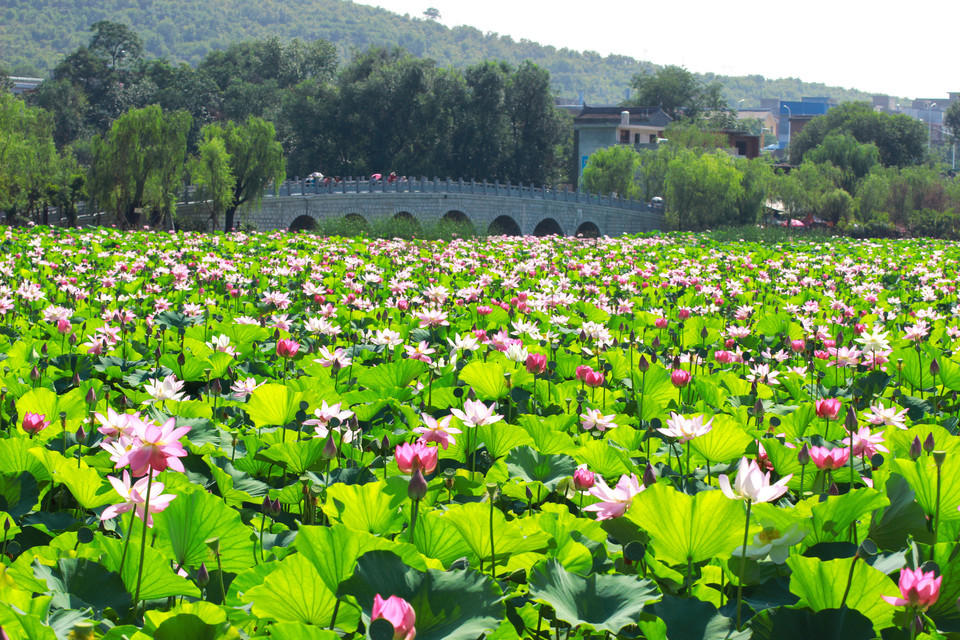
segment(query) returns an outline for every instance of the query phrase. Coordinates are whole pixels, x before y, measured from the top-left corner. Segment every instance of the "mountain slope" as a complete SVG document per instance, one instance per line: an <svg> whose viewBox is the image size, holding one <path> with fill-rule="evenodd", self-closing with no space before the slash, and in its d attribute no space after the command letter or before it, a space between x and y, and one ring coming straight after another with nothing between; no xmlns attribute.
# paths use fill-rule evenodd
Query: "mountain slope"
<svg viewBox="0 0 960 640"><path fill-rule="evenodd" d="M224 48L234 41L272 37L328 40L337 46L342 58L372 45L401 46L415 55L432 58L443 66L465 66L485 59L504 60L516 64L528 59L549 70L556 94L572 101L581 91L589 104L622 102L633 75L652 69L653 64L621 56L571 51L479 31L471 27L449 28L432 21L405 16L343 0L304 0L294 3L272 0L37 0L6 0L0 8L0 65L16 75L46 74L64 55L89 41L89 26L102 19L129 24L144 40L146 55L195 64L210 50ZM709 75L708 79L722 81L732 102L744 97L749 104L764 98L798 99L801 95L828 95L844 101L869 99L866 93L792 79L767 80L759 76L729 77Z"/></svg>

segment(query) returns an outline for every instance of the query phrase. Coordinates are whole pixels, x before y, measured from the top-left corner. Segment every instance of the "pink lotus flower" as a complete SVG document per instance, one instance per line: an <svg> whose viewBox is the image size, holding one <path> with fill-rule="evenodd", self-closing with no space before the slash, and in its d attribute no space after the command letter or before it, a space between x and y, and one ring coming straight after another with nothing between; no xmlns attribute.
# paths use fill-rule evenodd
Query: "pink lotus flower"
<svg viewBox="0 0 960 640"><path fill-rule="evenodd" d="M824 447L813 446L809 448L810 457L819 470L834 470L842 468L849 460L850 448L842 448L828 449Z"/></svg>
<svg viewBox="0 0 960 640"><path fill-rule="evenodd" d="M791 350L797 353L801 352L805 349L806 345L804 340L799 339L797 340L792 340L790 344Z"/></svg>
<svg viewBox="0 0 960 640"><path fill-rule="evenodd" d="M718 483L724 495L731 499L744 499L755 503L762 502L769 502L782 496L788 489L787 484L792 477L792 474L785 476L775 483L770 483L769 472L764 473L756 462L747 458L742 458L739 464L737 475L732 488L727 474L721 474L718 478Z"/></svg>
<svg viewBox="0 0 960 640"><path fill-rule="evenodd" d="M385 600L379 594L375 594L371 616L371 622L378 619L386 619L394 628L394 640L413 640L416 634L415 624L416 620L415 612L410 604L398 596L391 596Z"/></svg>
<svg viewBox="0 0 960 640"><path fill-rule="evenodd" d="M472 401L467 399L464 403L464 409L460 410L455 408L451 409L451 413L455 416L467 427L473 427L495 423L503 419L503 416L495 413L495 404L488 407L478 400Z"/></svg>
<svg viewBox="0 0 960 640"><path fill-rule="evenodd" d="M424 474L428 475L434 471L437 465L438 452L438 448L430 446L420 440L413 444L405 443L398 445L395 450L395 455L396 461L401 472L410 474L416 469L420 469Z"/></svg>
<svg viewBox="0 0 960 640"><path fill-rule="evenodd" d="M919 568L912 570L904 567L900 573L898 584L902 597L888 596L881 596L885 601L894 606L907 606L925 611L938 600L943 576L935 577L934 571L924 572Z"/></svg>
<svg viewBox="0 0 960 640"><path fill-rule="evenodd" d="M576 376L579 380L584 381L587 374L593 372L593 370L590 366L586 365L580 365L575 369Z"/></svg>
<svg viewBox="0 0 960 640"><path fill-rule="evenodd" d="M138 422L133 425L135 444L119 460L116 466L121 467L129 464L134 478L150 473L162 472L168 468L181 472L185 470L179 458L184 457L188 454L179 440L192 429L188 426L176 428L176 418L171 417L162 426L149 422Z"/></svg>
<svg viewBox="0 0 960 640"><path fill-rule="evenodd" d="M585 464L577 467L573 475L573 482L576 489L580 491L590 490L594 486L596 477L594 472L590 471Z"/></svg>
<svg viewBox="0 0 960 640"><path fill-rule="evenodd" d="M870 427L863 427L852 434L852 454L855 456L863 456L870 458L878 452L888 452L888 449L883 445L884 439L883 434L872 434ZM844 445L851 446L851 437L843 438Z"/></svg>
<svg viewBox="0 0 960 640"><path fill-rule="evenodd" d="M24 431L28 433L32 436L38 433L50 425L50 422L45 419L45 414L26 412L23 417L21 425Z"/></svg>
<svg viewBox="0 0 960 640"><path fill-rule="evenodd" d="M293 358L299 350L300 344L294 340L290 339L281 339L277 341L276 350L277 355L284 358Z"/></svg>
<svg viewBox="0 0 960 640"><path fill-rule="evenodd" d="M723 364L727 364L731 363L735 361L735 356L732 352L724 350L717 350L714 354L714 359L718 362Z"/></svg>
<svg viewBox="0 0 960 640"><path fill-rule="evenodd" d="M586 386L593 388L599 387L603 385L605 378L604 373L592 370L585 373L583 381Z"/></svg>
<svg viewBox="0 0 960 640"><path fill-rule="evenodd" d="M424 424L413 429L414 433L420 434L420 440L425 443L436 442L445 450L452 444L457 443L453 435L463 433L460 429L449 426L452 418L452 414L438 420L425 413L421 413L421 418Z"/></svg>
<svg viewBox="0 0 960 640"><path fill-rule="evenodd" d="M816 400L815 407L817 416L829 420L833 420L837 418L842 406L841 400L834 398Z"/></svg>
<svg viewBox="0 0 960 640"><path fill-rule="evenodd" d="M547 359L544 354L535 354L529 354L526 360L526 367L527 371L533 374L542 374L546 369Z"/></svg>
<svg viewBox="0 0 960 640"><path fill-rule="evenodd" d="M611 489L602 477L596 477L596 485L590 489L590 494L602 501L583 508L584 510L596 512L598 521L616 518L622 516L630 506L634 497L645 489L635 474L628 475L624 474L620 478L615 488Z"/></svg>
<svg viewBox="0 0 960 640"><path fill-rule="evenodd" d="M672 371L670 376L672 384L676 387L681 388L686 386L690 383L691 377L690 372L684 369L676 369Z"/></svg>
<svg viewBox="0 0 960 640"><path fill-rule="evenodd" d="M149 479L146 475L131 486L131 479L128 471L124 469L122 480L112 476L106 476L120 496L124 499L123 503L107 506L100 516L101 521L108 520L134 509L136 516L143 520L145 516L144 510ZM150 487L149 512L146 516L146 523L149 528L153 526L152 514L162 512L177 495L163 494L164 484L155 480Z"/></svg>
<svg viewBox="0 0 960 640"><path fill-rule="evenodd" d="M593 408L588 409L586 413L580 415L582 425L585 430L590 430L594 428L601 432L618 426L613 422L616 414L607 415L603 415L601 410Z"/></svg>
<svg viewBox="0 0 960 640"><path fill-rule="evenodd" d="M704 416L700 415L692 418L686 418L674 412L667 421L667 427L662 427L657 430L665 436L676 438L678 442L682 444L707 433L712 429L712 418L705 423L703 422Z"/></svg>

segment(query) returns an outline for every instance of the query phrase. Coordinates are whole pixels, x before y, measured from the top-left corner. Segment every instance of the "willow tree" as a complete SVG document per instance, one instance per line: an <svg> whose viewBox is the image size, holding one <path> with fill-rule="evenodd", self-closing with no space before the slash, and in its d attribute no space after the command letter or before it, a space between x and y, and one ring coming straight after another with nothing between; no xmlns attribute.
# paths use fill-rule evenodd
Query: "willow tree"
<svg viewBox="0 0 960 640"><path fill-rule="evenodd" d="M103 207L114 214L119 225L127 228L136 226L147 220L153 225L169 220L181 182L186 152L186 140L192 121L190 114L184 111L165 113L157 104L140 109L132 109L116 120L104 138L96 137L93 142L93 159L90 172L90 195ZM149 218L141 217L148 212Z"/></svg>
<svg viewBox="0 0 960 640"><path fill-rule="evenodd" d="M216 231L220 217L232 203L236 181L231 168L231 156L226 150L223 138L209 135L210 130L198 146L198 155L191 160L189 170L194 183L198 188L199 199L207 203L210 212L211 230Z"/></svg>
<svg viewBox="0 0 960 640"><path fill-rule="evenodd" d="M204 127L202 133L204 140L221 139L230 160L230 168L234 181L231 200L224 213L224 228L227 232L233 229L237 209L244 205L259 203L266 188L271 182L276 186L285 179L285 164L282 146L276 138L276 131L272 123L257 117L249 117L243 125L229 121L224 124L211 124Z"/></svg>

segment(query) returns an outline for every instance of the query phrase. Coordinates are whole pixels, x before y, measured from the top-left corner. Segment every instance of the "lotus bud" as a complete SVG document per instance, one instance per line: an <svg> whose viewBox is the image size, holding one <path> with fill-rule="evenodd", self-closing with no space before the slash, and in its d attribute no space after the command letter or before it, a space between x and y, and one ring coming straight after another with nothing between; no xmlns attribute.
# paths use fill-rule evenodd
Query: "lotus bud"
<svg viewBox="0 0 960 640"><path fill-rule="evenodd" d="M916 436L911 444L909 451L909 457L914 461L918 459L921 454L922 450L922 445L920 440L918 436Z"/></svg>
<svg viewBox="0 0 960 640"><path fill-rule="evenodd" d="M72 379L72 383L74 387L79 387L81 380L79 374L75 372L73 375Z"/></svg>
<svg viewBox="0 0 960 640"><path fill-rule="evenodd" d="M263 502L261 506L261 512L266 515L271 513L272 509L272 502L269 496L265 496Z"/></svg>
<svg viewBox="0 0 960 640"><path fill-rule="evenodd" d="M180 352L177 357L177 362L178 366L183 367L186 361L183 352Z"/></svg>
<svg viewBox="0 0 960 640"><path fill-rule="evenodd" d="M282 506L278 497L272 501L271 506L271 510L273 515L279 515L282 511Z"/></svg>
<svg viewBox="0 0 960 640"><path fill-rule="evenodd" d="M41 355L45 358L48 354L48 347L46 342L42 344L41 351Z"/></svg>
<svg viewBox="0 0 960 640"><path fill-rule="evenodd" d="M649 462L646 465L643 475L642 480L644 487L648 487L656 483L657 480L654 469Z"/></svg>
<svg viewBox="0 0 960 640"><path fill-rule="evenodd" d="M71 333L68 339L68 341L71 346L75 346L77 344L78 340L77 335L73 333Z"/></svg>
<svg viewBox="0 0 960 640"><path fill-rule="evenodd" d="M200 588L204 588L208 584L210 580L209 572L204 562L202 562L199 568L197 575L197 583Z"/></svg>
<svg viewBox="0 0 960 640"><path fill-rule="evenodd" d="M90 387L87 392L85 398L86 403L91 406L96 405L97 401L97 394L95 388Z"/></svg>
<svg viewBox="0 0 960 640"><path fill-rule="evenodd" d="M846 429L850 432L854 432L858 430L858 420L855 408L854 408L851 403L848 407L845 419L845 425Z"/></svg>
<svg viewBox="0 0 960 640"><path fill-rule="evenodd" d="M923 448L925 452L930 453L935 449L935 442L934 437L932 432L928 434L923 443Z"/></svg>
<svg viewBox="0 0 960 640"><path fill-rule="evenodd" d="M337 457L338 449L333 437L333 431L328 432L328 436L322 451L322 456L327 460Z"/></svg>
<svg viewBox="0 0 960 640"><path fill-rule="evenodd" d="M427 483L418 465L414 470L408 485L408 495L411 499L418 500L423 498L427 491Z"/></svg>
<svg viewBox="0 0 960 640"><path fill-rule="evenodd" d="M651 345L653 349L657 349L661 346L661 342L659 338L659 336L655 336L651 342Z"/></svg>
<svg viewBox="0 0 960 640"><path fill-rule="evenodd" d="M835 482L831 482L831 484L828 491L828 495L835 496L839 495L839 490L838 486Z"/></svg>
<svg viewBox="0 0 960 640"><path fill-rule="evenodd" d="M76 431L75 434L76 441L79 443L84 442L86 438L86 434L82 424L81 424Z"/></svg>
<svg viewBox="0 0 960 640"><path fill-rule="evenodd" d="M210 387L213 395L220 395L222 392L222 387L219 379L214 379L211 383Z"/></svg>
<svg viewBox="0 0 960 640"><path fill-rule="evenodd" d="M638 369L642 373L646 373L649 369L649 363L643 355L641 355L637 364Z"/></svg>
<svg viewBox="0 0 960 640"><path fill-rule="evenodd" d="M30 374L30 378L34 381L36 381L40 379L41 375L40 371L36 365L34 365L31 370Z"/></svg>
<svg viewBox="0 0 960 640"><path fill-rule="evenodd" d="M803 447L802 447L798 453L797 458L800 465L804 466L810 462L810 456L808 444L804 443Z"/></svg>

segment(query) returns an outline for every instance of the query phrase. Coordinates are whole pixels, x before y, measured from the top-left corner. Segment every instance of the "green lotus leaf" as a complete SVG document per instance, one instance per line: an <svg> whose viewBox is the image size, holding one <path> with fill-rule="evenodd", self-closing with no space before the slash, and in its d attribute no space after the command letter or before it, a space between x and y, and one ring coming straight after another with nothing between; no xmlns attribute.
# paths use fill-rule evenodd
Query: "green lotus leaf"
<svg viewBox="0 0 960 640"><path fill-rule="evenodd" d="M389 595L399 596L408 602L416 613L417 640L473 640L497 628L504 617L503 595L491 579L474 571L465 570L420 572L404 564L399 557L388 551L371 551L359 558L354 575L342 585L340 593L354 595L368 620L371 612L374 595L379 594L385 598Z"/></svg>
<svg viewBox="0 0 960 640"><path fill-rule="evenodd" d="M552 492L561 480L572 476L577 467L577 462L569 456L560 454L542 454L530 446L516 447L508 454L505 460L511 476L518 477L527 482L539 482Z"/></svg>
<svg viewBox="0 0 960 640"><path fill-rule="evenodd" d="M198 488L197 490L181 491L164 511L154 515L155 525L158 532L157 545L180 566L195 569L202 563L216 567L216 559L206 543L209 538L220 538L221 565L224 571L237 572L244 570L253 564L254 543L251 539L253 531L244 525L238 512L226 506L222 499Z"/></svg>
<svg viewBox="0 0 960 640"><path fill-rule="evenodd" d="M326 501L321 508L330 519L341 523L351 529L377 534L394 533L400 531L405 521L400 507L409 499L402 493L385 491L386 485L383 481L358 485L336 484L328 488Z"/></svg>
<svg viewBox="0 0 960 640"><path fill-rule="evenodd" d="M712 418L712 427L709 432L690 441L691 448L708 460L715 463L724 462L740 458L748 446L753 440L733 418L725 415L717 415Z"/></svg>
<svg viewBox="0 0 960 640"><path fill-rule="evenodd" d="M585 464L592 471L606 477L617 477L625 473L630 473L633 468L627 454L615 447L605 440L591 439L570 454L578 463ZM627 431L621 431L621 435L627 435ZM636 431L631 430L635 435Z"/></svg>
<svg viewBox="0 0 960 640"><path fill-rule="evenodd" d="M276 623L270 626L270 638L276 640L339 640L340 636L336 632L326 629L319 629L318 627L302 623L288 622Z"/></svg>
<svg viewBox="0 0 960 640"><path fill-rule="evenodd" d="M439 560L444 567L449 567L452 562L470 554L470 547L461 535L457 527L444 517L439 512L431 510L422 512L418 519L412 542L417 549L425 556ZM409 560L404 561L411 565Z"/></svg>
<svg viewBox="0 0 960 640"><path fill-rule="evenodd" d="M38 562L34 562L34 572L37 578L46 582L48 589L53 596L53 605L60 608L69 609L89 607L102 614L103 610L109 608L122 613L132 605L132 599L119 575L107 570L104 566L85 558L62 558L52 567Z"/></svg>
<svg viewBox="0 0 960 640"><path fill-rule="evenodd" d="M311 562L301 554L292 554L279 563L278 567L267 575L262 584L250 588L244 595L244 599L252 604L252 612L257 616L281 622L299 623L327 628L333 626L349 632L356 628L360 613L355 607L342 601L338 607L338 597L327 588Z"/></svg>
<svg viewBox="0 0 960 640"><path fill-rule="evenodd" d="M804 606L816 612L824 610L840 608L843 604L858 611L873 622L874 628L877 632L892 625L895 608L882 599L881 595L899 595L899 590L896 583L884 574L866 563L855 558L847 558L824 561L814 557L792 556L786 560L792 572L790 578L790 591L799 597L798 607ZM853 585L844 604L844 595L849 578ZM851 575L851 561L856 563Z"/></svg>
<svg viewBox="0 0 960 640"><path fill-rule="evenodd" d="M183 596L200 597L200 592L196 585L174 572L168 560L157 550L149 546L144 550L143 571L140 594L143 601L174 596ZM99 533L95 536L94 543L103 553L102 563L109 571L119 572L125 541L114 538L109 538ZM136 588L140 554L139 535L140 528L135 528L134 538L129 543L121 577L128 591L133 594ZM124 515L124 525L129 522L128 515Z"/></svg>
<svg viewBox="0 0 960 640"><path fill-rule="evenodd" d="M747 640L752 636L749 628L739 632L735 629L735 621L719 613L713 604L689 598L680 598L672 596L665 596L662 600L649 608L650 614L639 621L638 626L649 640L671 640L675 638L681 638L693 640Z"/></svg>
<svg viewBox="0 0 960 640"><path fill-rule="evenodd" d="M257 458L277 464L289 473L299 475L323 459L323 451L325 444L325 440L321 438L314 438L310 432L306 440L277 443L272 445L268 448L257 453Z"/></svg>
<svg viewBox="0 0 960 640"><path fill-rule="evenodd" d="M884 488L890 504L881 511L875 512L870 525L869 536L880 549L898 550L906 546L910 538L923 543L934 543L933 534L927 529L927 519L922 507L916 502L914 493L905 479L897 474L893 474L886 480Z"/></svg>
<svg viewBox="0 0 960 640"><path fill-rule="evenodd" d="M575 627L584 626L600 631L616 634L625 626L636 623L646 605L660 598L660 594L652 580L639 580L635 576L594 574L584 577L567 571L556 559L548 559L544 564L533 569L529 576L530 597L537 602L551 606L555 611L557 618Z"/></svg>
<svg viewBox="0 0 960 640"><path fill-rule="evenodd" d="M849 609L827 609L815 612L785 608L779 608L753 624L755 640L807 640L814 637L820 640L870 640L876 636L870 620L858 611Z"/></svg>
<svg viewBox="0 0 960 640"><path fill-rule="evenodd" d="M451 505L443 514L443 518L455 526L470 549L469 559L471 563L489 562L491 553L490 540L490 503L473 503ZM498 564L504 564L510 555L524 552L541 550L547 546L550 537L530 520L512 520L508 521L501 510L493 509L494 554Z"/></svg>
<svg viewBox="0 0 960 640"><path fill-rule="evenodd" d="M479 399L485 401L492 401L501 399L509 393L509 388L506 383L504 368L499 363L491 362L473 361L464 366L459 375L460 379L474 390Z"/></svg>
<svg viewBox="0 0 960 640"><path fill-rule="evenodd" d="M804 542L808 547L820 542L843 541L850 539L850 526L859 520L866 522L866 516L873 511L890 505L888 498L873 488L859 488L842 495L828 496L826 500L810 507L810 533Z"/></svg>
<svg viewBox="0 0 960 640"><path fill-rule="evenodd" d="M361 372L358 377L358 383L363 387L386 395L398 389L404 389L414 380L420 377L427 370L427 365L418 360L408 359L403 359L394 362L390 362L374 366Z"/></svg>
<svg viewBox="0 0 960 640"><path fill-rule="evenodd" d="M525 430L515 425L499 422L492 424L485 424L476 428L478 442L484 444L490 456L496 459L505 455L515 448L520 446L532 444L533 441ZM458 437L457 444L465 446L466 435Z"/></svg>
<svg viewBox="0 0 960 640"><path fill-rule="evenodd" d="M301 393L292 390L284 384L267 383L260 386L252 393L245 408L250 418L256 427L271 426L283 426L293 421L296 417L302 397Z"/></svg>
<svg viewBox="0 0 960 640"><path fill-rule="evenodd" d="M916 495L916 499L927 515L934 516L938 502L937 478L938 474L937 466L932 456L922 455L915 461L908 459L891 459L892 471L901 475L907 482ZM960 459L960 455L947 456L942 465L939 497L940 519L950 521L960 519Z"/></svg>
<svg viewBox="0 0 960 640"><path fill-rule="evenodd" d="M729 499L718 490L702 491L693 496L682 493L665 484L657 483L637 495L624 516L645 530L650 536L658 558L674 564L685 564L690 561L695 563L713 558L728 557L742 541L745 514L742 502Z"/></svg>

